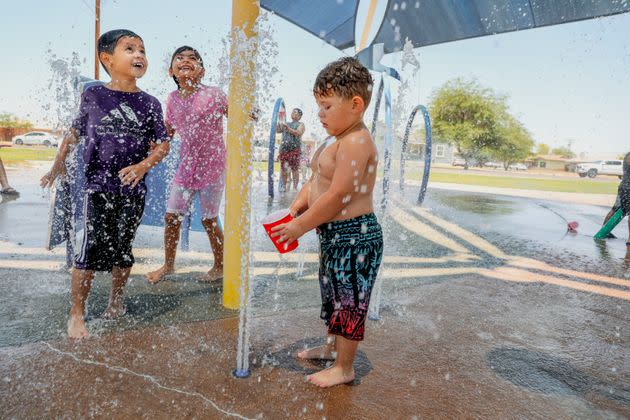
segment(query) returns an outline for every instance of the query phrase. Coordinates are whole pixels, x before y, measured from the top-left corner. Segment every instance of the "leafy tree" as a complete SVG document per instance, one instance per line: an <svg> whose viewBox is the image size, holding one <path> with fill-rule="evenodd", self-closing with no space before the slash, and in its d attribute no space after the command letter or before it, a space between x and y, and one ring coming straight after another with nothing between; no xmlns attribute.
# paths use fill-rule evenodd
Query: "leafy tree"
<svg viewBox="0 0 630 420"><path fill-rule="evenodd" d="M550 151L550 147L547 144L543 143L539 143L537 147L537 154L542 155L548 155Z"/></svg>
<svg viewBox="0 0 630 420"><path fill-rule="evenodd" d="M18 118L13 114L4 112L5 113L0 113L0 127L15 128L19 128L32 129L32 123L26 120L22 120Z"/></svg>
<svg viewBox="0 0 630 420"><path fill-rule="evenodd" d="M497 111L505 108L505 98L499 97L489 89L481 87L476 81L464 81L459 78L446 83L432 94L429 107L432 120L434 136L437 141L444 141L453 144L457 151L465 161L465 169L467 169L477 153L483 149L491 149L497 146L500 140L497 134Z"/></svg>
<svg viewBox="0 0 630 420"><path fill-rule="evenodd" d="M563 147L559 147L552 149L552 153L556 155L558 155L564 158L571 159L575 157L575 153L565 146L561 146Z"/></svg>
<svg viewBox="0 0 630 420"><path fill-rule="evenodd" d="M500 140L498 145L490 151L493 158L503 163L504 169L507 170L511 164L524 160L531 154L534 142L529 133L521 123L515 118L507 113L502 113L501 118L501 123L498 132Z"/></svg>

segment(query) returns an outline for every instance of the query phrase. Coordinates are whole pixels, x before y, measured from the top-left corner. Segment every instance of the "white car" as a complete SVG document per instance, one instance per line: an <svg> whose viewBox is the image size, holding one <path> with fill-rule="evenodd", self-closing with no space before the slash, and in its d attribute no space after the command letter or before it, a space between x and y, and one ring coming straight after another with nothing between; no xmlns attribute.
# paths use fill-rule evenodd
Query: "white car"
<svg viewBox="0 0 630 420"><path fill-rule="evenodd" d="M585 177L594 178L598 175L611 175L621 177L623 176L623 160L605 160L603 161L595 161L595 162L579 164L576 171L580 177Z"/></svg>
<svg viewBox="0 0 630 420"><path fill-rule="evenodd" d="M522 163L514 163L509 165L509 169L511 170L520 171L527 171L528 169L526 165Z"/></svg>
<svg viewBox="0 0 630 420"><path fill-rule="evenodd" d="M43 132L34 131L12 137L12 144L19 145L41 145L49 147L58 146L59 142L59 139L49 133Z"/></svg>

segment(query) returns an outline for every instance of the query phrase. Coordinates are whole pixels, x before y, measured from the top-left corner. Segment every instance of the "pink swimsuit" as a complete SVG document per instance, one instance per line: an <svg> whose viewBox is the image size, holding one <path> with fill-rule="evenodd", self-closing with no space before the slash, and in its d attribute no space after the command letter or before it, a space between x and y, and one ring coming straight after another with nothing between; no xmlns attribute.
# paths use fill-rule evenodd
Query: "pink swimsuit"
<svg viewBox="0 0 630 420"><path fill-rule="evenodd" d="M204 86L188 97L182 99L177 91L171 92L166 101L166 122L181 136L181 146L180 150L181 160L172 185L166 211L170 213L182 214L188 211L190 204L196 193L200 194L203 219L217 217L225 183L226 151L223 136L223 120L227 107L227 97L221 90L215 87Z"/></svg>

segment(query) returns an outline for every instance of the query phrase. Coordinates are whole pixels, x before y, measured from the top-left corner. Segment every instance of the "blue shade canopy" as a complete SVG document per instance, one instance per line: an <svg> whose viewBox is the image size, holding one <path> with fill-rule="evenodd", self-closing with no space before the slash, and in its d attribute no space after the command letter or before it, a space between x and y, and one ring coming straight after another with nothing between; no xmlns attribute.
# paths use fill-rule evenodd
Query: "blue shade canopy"
<svg viewBox="0 0 630 420"><path fill-rule="evenodd" d="M384 43L384 52L389 53L401 50L407 37L415 47L419 47L483 36L565 23L622 13L630 11L630 0L407 0L260 0L261 7L295 24L341 50L353 47L356 51L373 44ZM367 39L371 40L367 45L361 45ZM355 34L355 25L360 33Z"/></svg>

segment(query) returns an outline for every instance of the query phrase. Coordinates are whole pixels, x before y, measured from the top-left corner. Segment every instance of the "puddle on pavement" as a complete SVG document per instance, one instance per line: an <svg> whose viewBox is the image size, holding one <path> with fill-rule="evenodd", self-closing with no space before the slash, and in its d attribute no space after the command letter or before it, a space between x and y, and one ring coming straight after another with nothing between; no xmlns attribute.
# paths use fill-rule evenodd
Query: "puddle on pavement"
<svg viewBox="0 0 630 420"><path fill-rule="evenodd" d="M477 214L492 215L508 215L514 213L516 210L512 201L499 199L488 196L451 194L440 194L435 197L438 202L458 210Z"/></svg>

